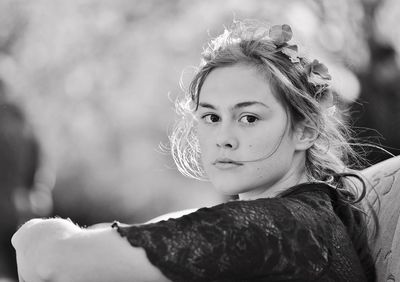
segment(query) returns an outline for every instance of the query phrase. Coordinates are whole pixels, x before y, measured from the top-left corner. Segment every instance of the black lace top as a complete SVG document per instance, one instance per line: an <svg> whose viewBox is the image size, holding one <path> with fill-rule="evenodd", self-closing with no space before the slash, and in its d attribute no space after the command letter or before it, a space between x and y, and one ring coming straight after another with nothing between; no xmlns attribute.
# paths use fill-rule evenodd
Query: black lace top
<svg viewBox="0 0 400 282"><path fill-rule="evenodd" d="M325 184L308 183L297 186L295 193L282 197L268 198L246 201L232 201L209 208L203 208L193 213L177 218L150 224L121 226L117 223L113 224L121 236L126 237L132 246L144 248L151 263L160 269L164 275L173 281L181 282L212 281L218 282L273 281L350 281L355 282L367 280L364 275L359 260L344 226L334 212Z"/></svg>

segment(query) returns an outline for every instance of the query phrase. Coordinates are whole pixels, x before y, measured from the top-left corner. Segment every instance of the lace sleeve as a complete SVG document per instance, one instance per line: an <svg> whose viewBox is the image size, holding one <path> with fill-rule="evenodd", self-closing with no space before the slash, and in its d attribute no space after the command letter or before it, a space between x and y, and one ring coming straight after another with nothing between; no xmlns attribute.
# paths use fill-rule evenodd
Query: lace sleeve
<svg viewBox="0 0 400 282"><path fill-rule="evenodd" d="M267 281L272 281L284 279L303 279L309 281L319 276L324 270L328 263L328 250L320 230L311 222L307 223L306 217L310 215L310 207L296 200L279 198L248 201L238 201L230 202L209 208L204 208L180 218L149 224L141 225L121 226L117 223L113 224L121 236L126 237L132 246L144 248L151 263L158 267L170 280L183 282L194 281ZM294 214L293 210L299 211Z"/></svg>

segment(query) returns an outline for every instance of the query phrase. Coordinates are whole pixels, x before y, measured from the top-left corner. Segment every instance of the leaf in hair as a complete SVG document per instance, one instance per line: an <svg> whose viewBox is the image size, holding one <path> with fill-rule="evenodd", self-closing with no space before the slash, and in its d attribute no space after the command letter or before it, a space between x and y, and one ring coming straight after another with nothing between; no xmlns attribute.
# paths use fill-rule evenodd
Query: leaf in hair
<svg viewBox="0 0 400 282"><path fill-rule="evenodd" d="M298 46L296 45L290 45L283 47L281 50L281 52L287 56L289 56L288 57L292 63L298 63L300 62L300 58L298 56Z"/></svg>

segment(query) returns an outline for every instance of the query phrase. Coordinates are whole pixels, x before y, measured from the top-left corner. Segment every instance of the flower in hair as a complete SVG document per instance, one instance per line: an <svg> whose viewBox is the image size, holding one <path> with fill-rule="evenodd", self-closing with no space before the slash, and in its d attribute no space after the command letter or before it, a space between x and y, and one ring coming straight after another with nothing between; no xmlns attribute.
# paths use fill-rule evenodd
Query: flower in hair
<svg viewBox="0 0 400 282"><path fill-rule="evenodd" d="M336 111L336 107L334 104L333 92L328 87L327 80L331 79L328 69L325 65L317 60L313 60L310 64L303 58L298 55L298 45L289 45L289 41L292 39L293 33L290 26L286 24L282 25L275 25L270 28L267 36L265 29L259 30L251 30L252 38L262 39L268 36L271 41L275 44L277 51L282 53L288 57L292 63L301 63L307 75L308 82L314 85L318 90L315 98L317 99L324 111L328 116L333 116Z"/></svg>
<svg viewBox="0 0 400 282"><path fill-rule="evenodd" d="M298 49L297 45L289 45L288 42L292 37L293 34L290 26L286 24L282 25L275 25L270 28L269 32L269 36L271 40L272 40L279 50L280 51L288 57L292 63L299 63L300 59L298 55Z"/></svg>
<svg viewBox="0 0 400 282"><path fill-rule="evenodd" d="M328 69L324 64L319 62L318 60L314 59L313 62L309 63L310 64L305 65L305 71L308 77L308 81L313 84L316 85L326 84L326 80L330 80L331 78L330 74L328 73Z"/></svg>
<svg viewBox="0 0 400 282"><path fill-rule="evenodd" d="M305 70L308 75L314 74L319 76L324 79L329 80L332 78L328 72L328 69L324 64L319 62L318 60L314 59L313 62L305 66Z"/></svg>
<svg viewBox="0 0 400 282"><path fill-rule="evenodd" d="M280 46L286 43L291 39L293 34L290 26L286 24L282 24L284 25L275 25L270 28L269 32L269 36L274 43L278 46Z"/></svg>
<svg viewBox="0 0 400 282"><path fill-rule="evenodd" d="M327 86L326 80L332 79L328 72L328 68L317 60L315 60L309 63L302 57L298 53L298 47L299 46L287 43L292 39L293 33L291 28L288 24L278 25L274 25L268 29L266 26L262 26L252 25L251 22L234 21L231 35L232 35L234 39L249 41L253 40L268 41L273 43L276 47L276 52L279 52L283 54L294 64L300 63L304 69L308 79L308 82L316 86Z"/></svg>

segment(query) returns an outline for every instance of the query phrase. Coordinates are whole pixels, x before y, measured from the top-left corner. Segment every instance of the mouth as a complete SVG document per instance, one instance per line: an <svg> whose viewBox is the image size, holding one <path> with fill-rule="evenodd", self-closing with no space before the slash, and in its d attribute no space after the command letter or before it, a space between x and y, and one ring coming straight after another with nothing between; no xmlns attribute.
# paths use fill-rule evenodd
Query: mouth
<svg viewBox="0 0 400 282"><path fill-rule="evenodd" d="M216 167L220 169L229 169L236 168L243 165L242 163L231 160L232 159L222 158L224 159L219 159L215 160L212 164Z"/></svg>

